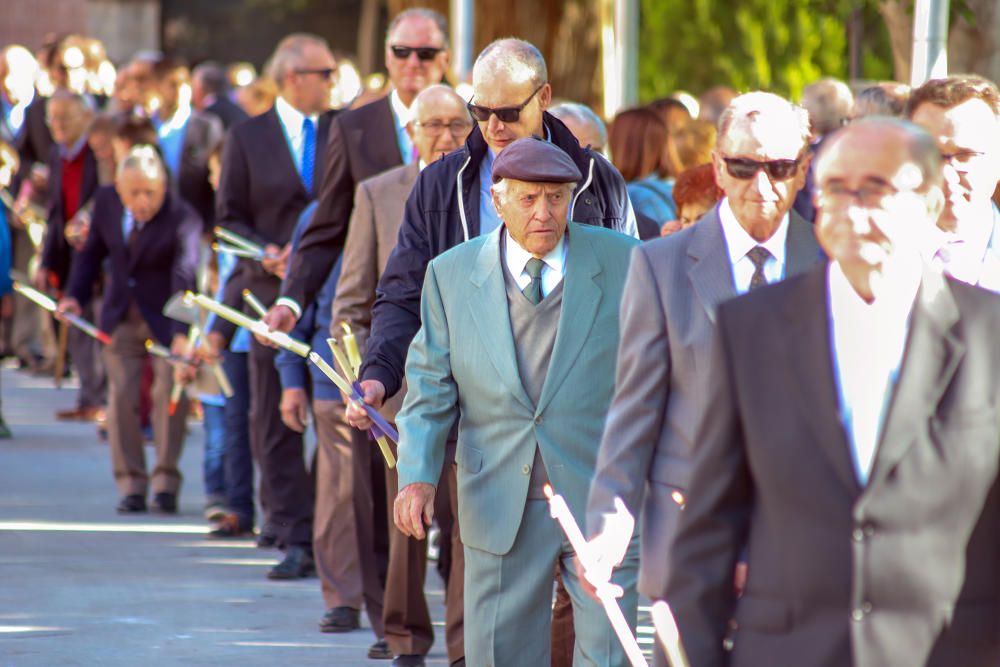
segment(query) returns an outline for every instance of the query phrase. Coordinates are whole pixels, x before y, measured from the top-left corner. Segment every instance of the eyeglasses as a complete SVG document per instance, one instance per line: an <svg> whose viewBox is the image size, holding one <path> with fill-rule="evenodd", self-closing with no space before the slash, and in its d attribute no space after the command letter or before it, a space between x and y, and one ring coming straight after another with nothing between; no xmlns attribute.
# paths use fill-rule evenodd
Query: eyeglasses
<svg viewBox="0 0 1000 667"><path fill-rule="evenodd" d="M434 136L438 136L446 129L455 137L463 137L471 131L472 123L466 120L454 120L448 123L438 120L433 120L425 122L413 121L413 126L421 128L429 135Z"/></svg>
<svg viewBox="0 0 1000 667"><path fill-rule="evenodd" d="M467 103L467 107L475 120L482 122L487 122L491 114L497 116L498 120L504 123L517 123L520 113L535 96L546 84L543 83L531 93L531 95L518 106L493 108L472 104L471 101Z"/></svg>
<svg viewBox="0 0 1000 667"><path fill-rule="evenodd" d="M950 153L941 152L942 161L948 163L953 166L960 165L967 165L986 154L985 152L972 150L960 150Z"/></svg>
<svg viewBox="0 0 1000 667"><path fill-rule="evenodd" d="M856 189L852 189L841 183L834 183L815 190L822 207L836 210L840 210L856 202L858 206L867 209L876 209L882 206L886 198L899 194L900 190L887 183L867 183Z"/></svg>
<svg viewBox="0 0 1000 667"><path fill-rule="evenodd" d="M773 180L779 181L788 179L794 175L802 158L765 161L758 161L745 158L733 158L723 157L729 175L740 180L749 180L755 177L758 172L762 170Z"/></svg>
<svg viewBox="0 0 1000 667"><path fill-rule="evenodd" d="M416 53L418 59L424 62L432 60L445 49L436 47L412 47L391 45L390 48L394 56L398 59L403 60L407 60L412 53Z"/></svg>
<svg viewBox="0 0 1000 667"><path fill-rule="evenodd" d="M295 69L294 72L298 74L315 74L325 79L331 79L336 72L336 68L303 68L301 69Z"/></svg>

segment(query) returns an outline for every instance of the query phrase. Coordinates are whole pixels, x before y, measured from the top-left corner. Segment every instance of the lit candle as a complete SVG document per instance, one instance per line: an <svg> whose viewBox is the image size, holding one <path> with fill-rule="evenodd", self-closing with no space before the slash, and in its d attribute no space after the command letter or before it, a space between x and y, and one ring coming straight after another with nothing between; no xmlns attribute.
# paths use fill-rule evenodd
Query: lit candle
<svg viewBox="0 0 1000 667"><path fill-rule="evenodd" d="M689 662L681 644L679 632L673 615L666 601L661 600L652 604L651 613L656 633L672 667L689 667Z"/></svg>

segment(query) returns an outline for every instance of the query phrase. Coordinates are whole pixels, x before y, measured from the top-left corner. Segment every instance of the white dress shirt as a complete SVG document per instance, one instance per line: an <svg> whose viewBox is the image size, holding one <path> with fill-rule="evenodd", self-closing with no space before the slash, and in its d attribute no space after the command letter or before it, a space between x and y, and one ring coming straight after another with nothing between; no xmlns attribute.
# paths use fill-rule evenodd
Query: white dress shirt
<svg viewBox="0 0 1000 667"><path fill-rule="evenodd" d="M303 131L303 122L306 116L292 106L279 95L275 102L275 109L285 134L289 149L293 157L297 173L301 168L302 164L304 140ZM309 115L309 119L313 121L314 127L318 133L318 115Z"/></svg>
<svg viewBox="0 0 1000 667"><path fill-rule="evenodd" d="M756 247L761 246L768 250L771 256L764 262L764 273L768 284L779 282L785 277L786 244L789 222L789 214L785 215L774 234L764 242L756 241L737 220L726 197L719 203L719 215L732 269L737 294L742 295L748 291L756 266L746 254Z"/></svg>
<svg viewBox="0 0 1000 667"><path fill-rule="evenodd" d="M543 299L554 290L562 280L565 274L565 268L568 249L568 237L565 233L556 246L546 255L540 259L544 262L541 274L541 295ZM504 252L503 258L510 273L519 287L522 291L530 284L531 278L525 270L528 261L534 256L519 245L509 234L505 226L502 235L503 242L501 246Z"/></svg>
<svg viewBox="0 0 1000 667"><path fill-rule="evenodd" d="M866 484L872 467L886 413L899 372L909 328L910 315L920 283L920 269L904 272L890 290L887 285L870 305L860 297L848 280L837 262L830 262L828 269L828 298L833 368L839 396L841 417L851 449L851 455L857 477L862 486Z"/></svg>
<svg viewBox="0 0 1000 667"><path fill-rule="evenodd" d="M411 112L409 108L403 103L396 89L393 89L389 96L390 103L396 125L396 135L402 159L404 164L411 164L414 157L414 148L411 140L405 128L409 121Z"/></svg>
<svg viewBox="0 0 1000 667"><path fill-rule="evenodd" d="M966 220L964 227L968 232L964 238L952 233L941 232L937 251L932 260L932 264L946 274L958 280L974 285L981 285L988 256L993 247L1000 239L993 239L995 225L999 216L991 201L978 212L979 220L972 224ZM992 285L986 285L986 289L994 289Z"/></svg>

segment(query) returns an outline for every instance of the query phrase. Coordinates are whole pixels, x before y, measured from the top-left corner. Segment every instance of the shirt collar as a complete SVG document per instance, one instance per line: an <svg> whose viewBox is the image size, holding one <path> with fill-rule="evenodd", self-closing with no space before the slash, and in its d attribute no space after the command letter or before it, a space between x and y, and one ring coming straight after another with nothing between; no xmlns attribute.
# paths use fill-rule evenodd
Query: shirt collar
<svg viewBox="0 0 1000 667"><path fill-rule="evenodd" d="M389 96L391 108L398 127L402 128L409 122L410 110L402 101L396 89L392 89Z"/></svg>
<svg viewBox="0 0 1000 667"><path fill-rule="evenodd" d="M831 311L844 322L857 323L859 318L870 320L875 317L883 326L905 326L911 312L921 282L922 266L918 259L913 266L896 272L896 275L887 277L892 283L884 285L880 293L872 303L866 302L857 292L847 278L839 262L831 261L828 267L828 287Z"/></svg>
<svg viewBox="0 0 1000 667"><path fill-rule="evenodd" d="M789 223L789 214L786 213L774 234L764 242L759 242L752 237L739 222L731 208L728 197L725 197L719 205L719 215L731 264L734 264L746 256L748 252L758 245L764 247L779 264L783 265L785 261L787 236Z"/></svg>
<svg viewBox="0 0 1000 667"><path fill-rule="evenodd" d="M296 109L281 96L276 97L275 108L281 122L290 138L296 138L301 134L303 122L306 117L306 115ZM315 123L317 122L318 115L314 114L307 117Z"/></svg>
<svg viewBox="0 0 1000 667"><path fill-rule="evenodd" d="M179 105L177 109L171 117L163 119L158 119L158 132L160 136L176 131L184 127L191 115L192 111L191 106L187 104Z"/></svg>
<svg viewBox="0 0 1000 667"><path fill-rule="evenodd" d="M505 225L502 234L504 242L503 246L506 250L506 261L508 267L515 278L525 271L526 264L534 256L518 244L509 234ZM554 248L541 259L547 267L560 275L564 275L568 245L567 241L568 233L564 232L563 236Z"/></svg>
<svg viewBox="0 0 1000 667"><path fill-rule="evenodd" d="M87 143L87 137L85 133L76 143L68 147L64 147L60 146L59 151L61 158L66 161L72 161L79 157Z"/></svg>

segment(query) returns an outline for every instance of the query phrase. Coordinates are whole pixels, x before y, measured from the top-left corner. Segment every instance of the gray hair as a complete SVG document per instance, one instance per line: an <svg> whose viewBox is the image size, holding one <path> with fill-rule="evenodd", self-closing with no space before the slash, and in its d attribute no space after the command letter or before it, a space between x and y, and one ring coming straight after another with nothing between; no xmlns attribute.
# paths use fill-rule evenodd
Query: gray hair
<svg viewBox="0 0 1000 667"><path fill-rule="evenodd" d="M289 73L301 62L305 55L306 49L310 46L315 46L329 51L329 46L326 40L316 35L308 33L294 33L285 37L280 41L266 66L267 75L280 87Z"/></svg>
<svg viewBox="0 0 1000 667"><path fill-rule="evenodd" d="M943 182L942 159L941 154L932 136L924 129L908 120L886 116L869 116L860 119L833 134L830 140L824 142L817 156L817 170L827 154L849 133L857 129L869 127L881 134L890 131L897 131L904 135L907 150L912 161L920 170L922 178L920 187L941 186Z"/></svg>
<svg viewBox="0 0 1000 667"><path fill-rule="evenodd" d="M116 180L126 171L138 171L141 175L150 180L160 180L166 178L166 169L158 152L152 145L142 144L133 147L119 165L116 170Z"/></svg>
<svg viewBox="0 0 1000 667"><path fill-rule="evenodd" d="M539 87L548 81L547 65L541 53L532 43L516 38L501 38L490 43L478 56L473 67L473 79L474 83L484 72L505 73L515 83L530 82L533 87Z"/></svg>
<svg viewBox="0 0 1000 667"><path fill-rule="evenodd" d="M96 112L94 101L88 96L66 89L56 89L48 100L53 101L68 101L74 103L85 113L92 113Z"/></svg>
<svg viewBox="0 0 1000 667"><path fill-rule="evenodd" d="M401 12L394 17L387 29L385 39L386 44L389 44L390 37L400 24L409 19L421 19L433 22L441 35L443 47L447 49L449 45L448 26L446 18L440 13L432 9L420 7L414 7Z"/></svg>
<svg viewBox="0 0 1000 667"><path fill-rule="evenodd" d="M192 77L199 78L205 91L210 94L217 95L226 92L229 86L226 70L218 62L212 61L205 61L194 68L192 72Z"/></svg>
<svg viewBox="0 0 1000 667"><path fill-rule="evenodd" d="M825 78L810 84L803 91L801 102L803 107L808 111L813 134L817 136L825 135L837 130L850 118L854 102L853 96L849 87L842 81L832 78Z"/></svg>
<svg viewBox="0 0 1000 667"><path fill-rule="evenodd" d="M796 132L802 142L803 148L809 144L811 136L809 114L805 109L775 94L761 91L754 91L735 97L725 109L719 119L718 134L718 144L722 144L737 119L757 120L762 116L777 127L788 127L790 132Z"/></svg>
<svg viewBox="0 0 1000 667"><path fill-rule="evenodd" d="M599 135L602 147L607 145L608 140L607 129L605 124L597 114L588 106L575 102L563 102L549 109L549 113L561 120L569 119L581 124L589 126Z"/></svg>

